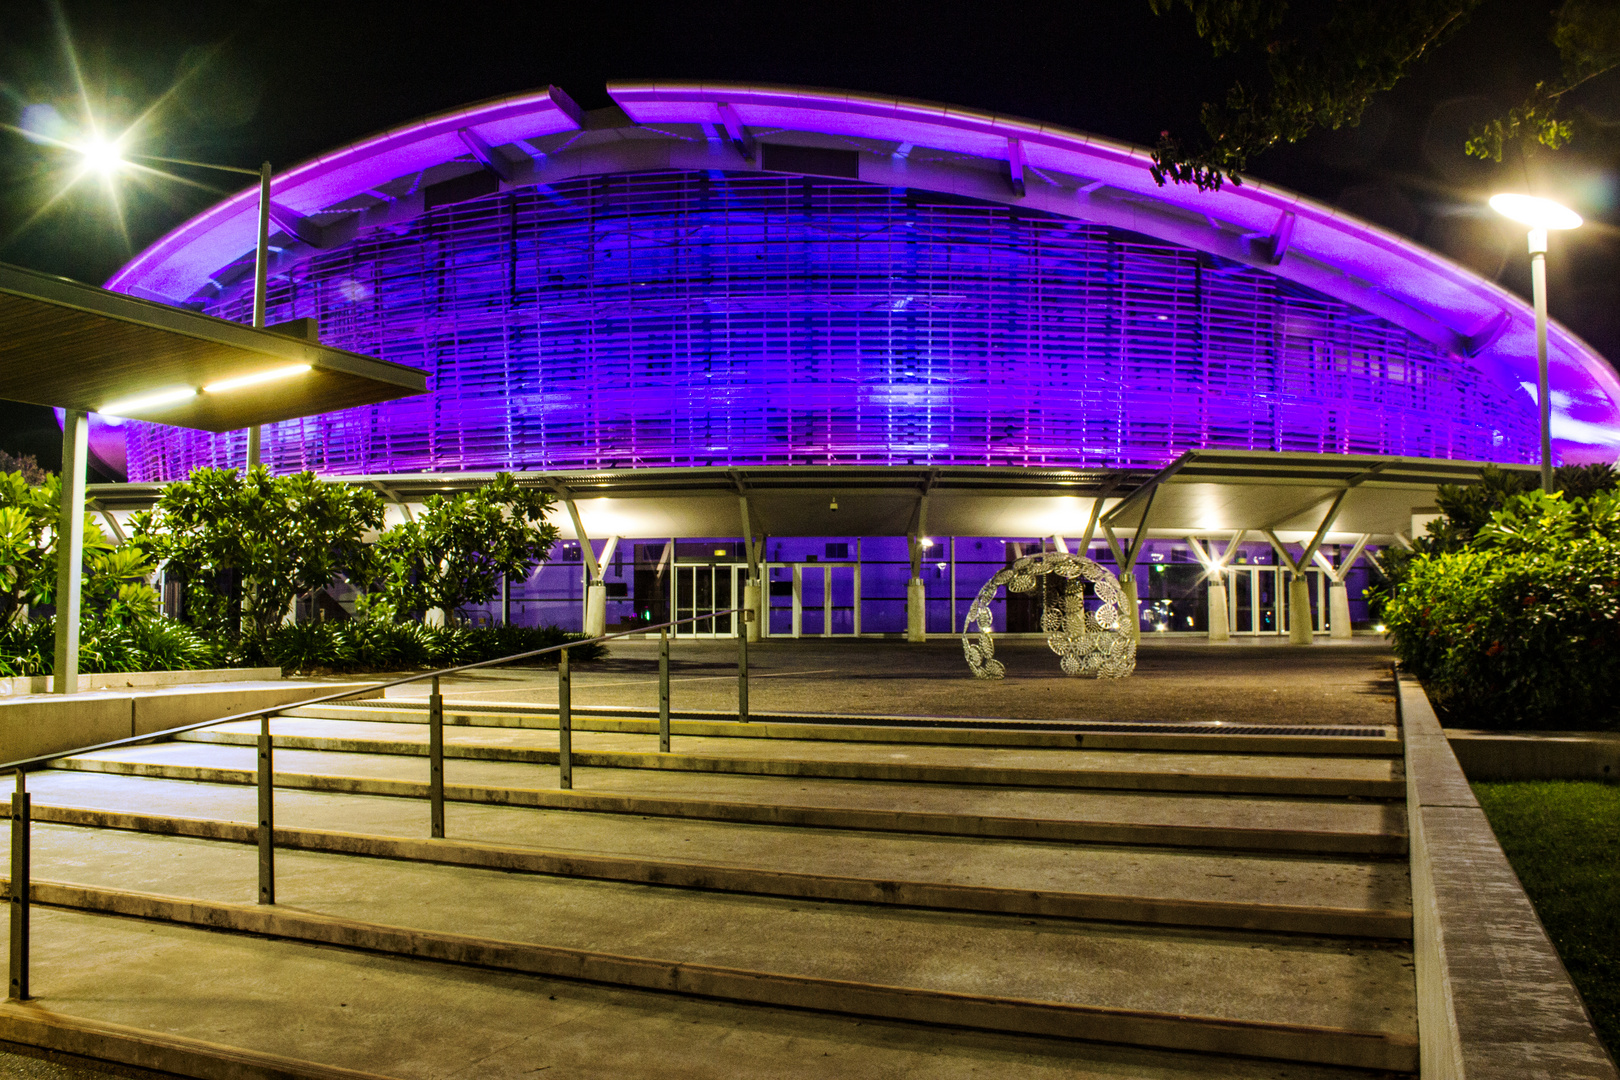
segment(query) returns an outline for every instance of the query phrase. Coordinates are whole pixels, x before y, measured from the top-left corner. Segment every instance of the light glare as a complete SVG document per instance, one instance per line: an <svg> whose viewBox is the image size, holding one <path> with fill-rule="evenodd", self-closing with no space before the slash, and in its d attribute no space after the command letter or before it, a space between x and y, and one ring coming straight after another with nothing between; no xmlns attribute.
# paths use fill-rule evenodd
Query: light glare
<svg viewBox="0 0 1620 1080"><path fill-rule="evenodd" d="M189 387L180 387L157 392L147 395L107 404L96 411L104 415L127 417L132 414L149 411L186 400L196 396L196 391Z"/></svg>
<svg viewBox="0 0 1620 1080"><path fill-rule="evenodd" d="M1523 194L1503 193L1490 197L1489 204L1492 209L1514 221L1534 229L1559 230L1574 229L1584 222L1579 214L1552 200Z"/></svg>
<svg viewBox="0 0 1620 1080"><path fill-rule="evenodd" d="M83 157L87 167L107 176L114 174L124 163L117 143L97 137L76 147Z"/></svg>
<svg viewBox="0 0 1620 1080"><path fill-rule="evenodd" d="M247 375L219 381L206 385L203 390L208 393L223 393L280 380L308 372L313 368L310 364L298 364L275 368Z"/></svg>

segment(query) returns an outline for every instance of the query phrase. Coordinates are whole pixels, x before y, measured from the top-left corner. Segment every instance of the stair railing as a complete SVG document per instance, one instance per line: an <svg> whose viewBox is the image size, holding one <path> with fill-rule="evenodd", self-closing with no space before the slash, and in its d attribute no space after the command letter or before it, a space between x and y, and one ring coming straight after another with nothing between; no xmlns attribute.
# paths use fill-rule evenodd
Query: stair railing
<svg viewBox="0 0 1620 1080"><path fill-rule="evenodd" d="M444 838L443 721L442 677L558 653L559 788L572 789L570 649L658 630L660 638L659 667L659 752L670 753L669 633L673 628L735 614L738 646L738 721L749 722L748 687L748 625L756 618L752 608L737 607L491 659L431 671L265 709L257 709L137 736L1 763L0 774L15 773L16 787L11 800L10 875L8 885L10 915L9 998L20 1001L29 999L31 867L31 797L26 788L26 774L62 759L93 752L145 744L228 723L258 718L256 777L257 797L258 903L275 904L274 784L273 746L269 723L272 715L294 709L337 702L429 679L429 774L430 834L435 838Z"/></svg>

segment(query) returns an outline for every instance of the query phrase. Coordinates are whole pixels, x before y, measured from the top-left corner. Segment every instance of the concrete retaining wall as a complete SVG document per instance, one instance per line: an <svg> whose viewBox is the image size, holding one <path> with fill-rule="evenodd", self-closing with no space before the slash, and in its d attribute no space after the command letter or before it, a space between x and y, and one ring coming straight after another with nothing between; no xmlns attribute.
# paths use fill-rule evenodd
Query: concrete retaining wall
<svg viewBox="0 0 1620 1080"><path fill-rule="evenodd" d="M179 671L121 672L79 675L80 691L147 688L208 683L281 680L283 670L278 667L245 669L203 669ZM0 678L0 698L52 692L54 676L17 676Z"/></svg>
<svg viewBox="0 0 1620 1080"><path fill-rule="evenodd" d="M1509 732L1445 729L1445 734L1464 773L1473 781L1508 780L1581 780L1620 781L1620 733L1600 732Z"/></svg>
<svg viewBox="0 0 1620 1080"><path fill-rule="evenodd" d="M200 687L173 687L147 691L94 691L68 695L41 695L0 701L0 761L12 761L43 754L49 754L263 708L272 708L327 694L360 690L372 684L360 682L346 683L267 682L259 681ZM381 696L378 690L360 695L366 697Z"/></svg>
<svg viewBox="0 0 1620 1080"><path fill-rule="evenodd" d="M1583 1003L1496 840L1421 686L1409 678L1398 678L1400 712L1405 746L1422 1080L1487 1080L1534 1077L1615 1080L1620 1076L1593 1029Z"/></svg>

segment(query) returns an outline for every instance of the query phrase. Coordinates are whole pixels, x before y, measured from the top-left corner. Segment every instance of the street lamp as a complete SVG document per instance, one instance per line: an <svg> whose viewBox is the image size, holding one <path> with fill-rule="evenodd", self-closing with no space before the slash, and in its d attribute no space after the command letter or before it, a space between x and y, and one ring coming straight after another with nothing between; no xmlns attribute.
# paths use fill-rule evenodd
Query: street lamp
<svg viewBox="0 0 1620 1080"><path fill-rule="evenodd" d="M1488 204L1499 213L1529 228L1528 241L1531 264L1538 367L1537 399L1541 439L1541 483L1543 492L1552 492L1551 415L1547 351L1547 312L1545 259L1548 230L1571 230L1583 224L1579 214L1551 200L1528 195L1505 193L1492 196Z"/></svg>
<svg viewBox="0 0 1620 1080"><path fill-rule="evenodd" d="M259 179L258 216L252 327L262 329L265 324L266 290L267 286L271 164L265 161L257 171L237 167L150 155L125 155L116 141L109 141L98 137L71 147L83 156L86 166L110 177L124 165L127 158L254 176ZM250 469L260 464L261 427L255 425L247 429L246 466Z"/></svg>

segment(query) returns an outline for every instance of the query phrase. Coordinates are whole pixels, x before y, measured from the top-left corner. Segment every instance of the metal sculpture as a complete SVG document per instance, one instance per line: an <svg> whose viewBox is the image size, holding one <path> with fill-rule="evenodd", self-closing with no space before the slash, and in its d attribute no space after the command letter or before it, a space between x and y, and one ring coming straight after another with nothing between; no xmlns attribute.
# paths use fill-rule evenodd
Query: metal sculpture
<svg viewBox="0 0 1620 1080"><path fill-rule="evenodd" d="M969 667L977 678L996 679L1005 676L1004 664L994 659L991 602L1004 584L1009 594L1033 591L1043 576L1052 575L1062 580L1062 588L1048 588L1041 624L1053 652L1060 657L1060 665L1065 674L1113 678L1125 677L1135 670L1136 642L1121 614L1125 606L1123 591L1117 579L1096 562L1082 556L1062 553L1045 553L1019 558L1011 567L993 574L971 605L964 624L963 647ZM1087 587L1099 603L1094 609L1087 609Z"/></svg>

